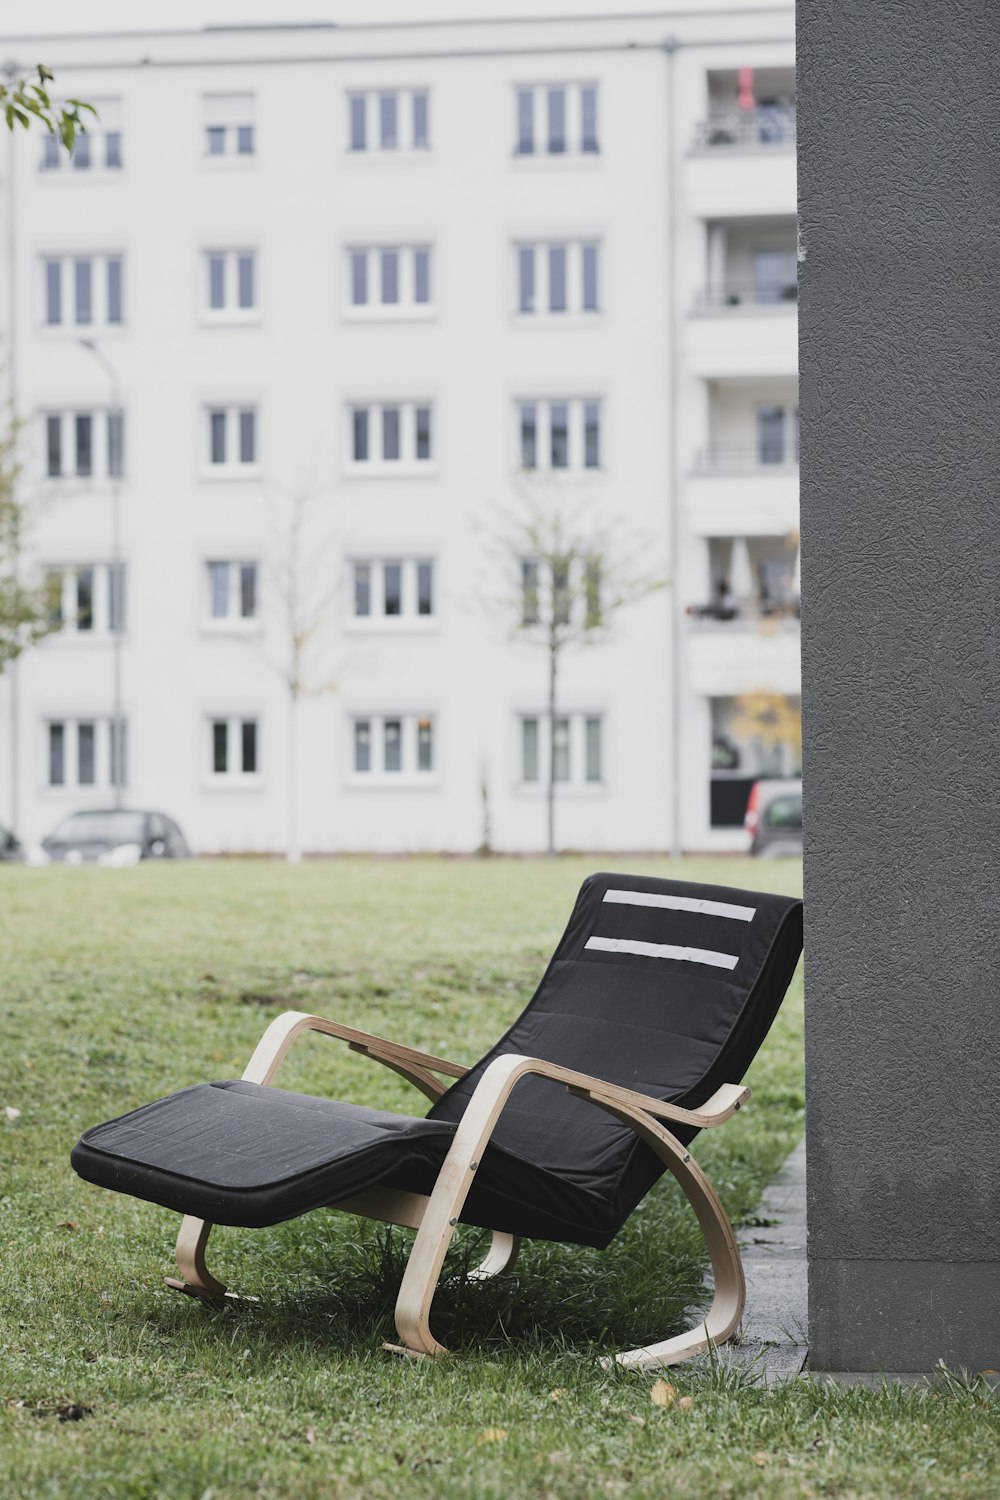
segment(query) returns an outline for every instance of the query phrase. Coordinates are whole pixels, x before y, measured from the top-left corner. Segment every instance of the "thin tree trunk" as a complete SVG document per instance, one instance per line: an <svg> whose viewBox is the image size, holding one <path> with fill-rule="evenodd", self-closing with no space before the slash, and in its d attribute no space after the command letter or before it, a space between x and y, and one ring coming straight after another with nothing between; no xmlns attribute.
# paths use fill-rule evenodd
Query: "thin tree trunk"
<svg viewBox="0 0 1000 1500"><path fill-rule="evenodd" d="M549 747L547 793L547 853L550 857L555 855L555 790L556 744L555 730L556 716L558 658L558 644L553 633L549 640L548 719L549 727Z"/></svg>
<svg viewBox="0 0 1000 1500"><path fill-rule="evenodd" d="M289 695L288 738L286 761L287 826L286 833L286 859L289 864L298 864L301 860L298 826L298 788L297 784L298 754L298 721L299 695L293 688Z"/></svg>

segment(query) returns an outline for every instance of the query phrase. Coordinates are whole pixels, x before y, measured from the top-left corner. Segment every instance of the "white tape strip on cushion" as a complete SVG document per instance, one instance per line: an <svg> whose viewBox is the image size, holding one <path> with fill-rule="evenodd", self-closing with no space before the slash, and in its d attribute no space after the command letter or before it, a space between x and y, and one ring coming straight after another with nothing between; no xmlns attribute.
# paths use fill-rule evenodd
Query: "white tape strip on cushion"
<svg viewBox="0 0 1000 1500"><path fill-rule="evenodd" d="M592 937L587 940L585 947L607 952L632 954L657 958L670 958L699 963L732 970L737 964L739 957L709 950L615 938Z"/></svg>
<svg viewBox="0 0 1000 1500"><path fill-rule="evenodd" d="M694 898L610 889L604 893L604 902L687 911L749 922L755 915L755 908Z"/></svg>

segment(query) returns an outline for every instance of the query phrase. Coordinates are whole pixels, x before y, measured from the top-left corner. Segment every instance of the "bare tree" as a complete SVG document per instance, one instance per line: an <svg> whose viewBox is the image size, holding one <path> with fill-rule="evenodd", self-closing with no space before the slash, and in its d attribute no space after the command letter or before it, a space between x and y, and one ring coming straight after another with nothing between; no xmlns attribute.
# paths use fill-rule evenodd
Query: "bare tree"
<svg viewBox="0 0 1000 1500"><path fill-rule="evenodd" d="M324 634L338 594L339 560L331 543L328 523L329 491L302 487L292 491L274 491L276 514L263 575L263 605L265 620L264 647L267 659L280 676L287 691L288 741L286 760L286 857L289 863L301 862L298 806L298 770L301 699L334 691L337 684L331 661L323 658Z"/></svg>
<svg viewBox="0 0 1000 1500"><path fill-rule="evenodd" d="M625 607L666 586L667 579L648 570L649 541L619 524L602 523L587 503L578 497L564 498L554 489L529 495L496 538L510 585L501 607L517 638L545 652L547 664L547 695L548 753L546 771L546 807L547 853L556 853L555 827L558 705L561 669L566 651L606 640L616 615Z"/></svg>

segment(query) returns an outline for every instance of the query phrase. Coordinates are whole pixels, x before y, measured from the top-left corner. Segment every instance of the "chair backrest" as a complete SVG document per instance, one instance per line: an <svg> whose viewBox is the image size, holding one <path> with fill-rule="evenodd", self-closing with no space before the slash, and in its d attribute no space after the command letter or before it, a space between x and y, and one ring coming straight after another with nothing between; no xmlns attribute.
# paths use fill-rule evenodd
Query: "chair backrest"
<svg viewBox="0 0 1000 1500"><path fill-rule="evenodd" d="M702 1103L723 1083L740 1083L768 1031L793 975L802 947L802 902L791 897L639 876L600 873L585 880L565 932L530 1003L499 1042L430 1110L431 1118L459 1119L481 1074L495 1057L511 1053L542 1058L690 1108ZM498 1126L494 1140L506 1150L562 1176L605 1200L623 1220L663 1169L654 1154L617 1121L546 1080L529 1079L520 1084ZM679 1129L674 1133L688 1141L696 1131Z"/></svg>

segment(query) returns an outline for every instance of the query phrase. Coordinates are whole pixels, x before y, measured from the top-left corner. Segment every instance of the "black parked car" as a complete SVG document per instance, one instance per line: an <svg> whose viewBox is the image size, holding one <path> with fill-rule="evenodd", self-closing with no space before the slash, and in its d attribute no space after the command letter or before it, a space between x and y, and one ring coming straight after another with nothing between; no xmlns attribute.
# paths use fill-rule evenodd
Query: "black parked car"
<svg viewBox="0 0 1000 1500"><path fill-rule="evenodd" d="M190 850L177 824L159 812L118 809L80 811L72 814L41 842L42 858L37 862L94 863L109 866L129 866L145 859L185 858L190 856Z"/></svg>
<svg viewBox="0 0 1000 1500"><path fill-rule="evenodd" d="M21 843L13 833L2 825L0 825L0 862L21 861L25 855Z"/></svg>

